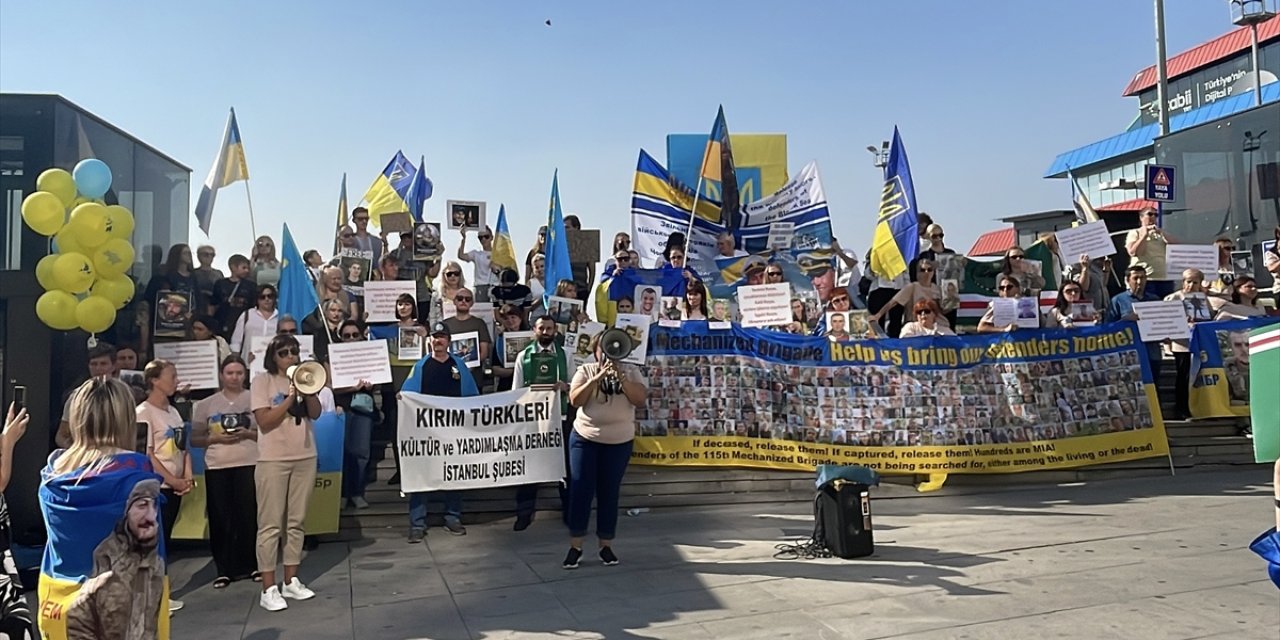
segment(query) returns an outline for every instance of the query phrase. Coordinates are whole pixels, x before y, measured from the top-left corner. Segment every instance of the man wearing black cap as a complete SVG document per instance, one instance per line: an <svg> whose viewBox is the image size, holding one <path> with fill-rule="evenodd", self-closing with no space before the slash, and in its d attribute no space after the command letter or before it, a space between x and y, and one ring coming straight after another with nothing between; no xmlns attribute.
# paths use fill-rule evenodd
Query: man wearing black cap
<svg viewBox="0 0 1280 640"><path fill-rule="evenodd" d="M468 397L478 395L478 389L473 377L461 358L450 353L451 333L444 323L436 322L431 329L430 344L431 352L416 363L402 386L401 391L437 396L456 397ZM410 529L407 542L414 544L422 542L426 534L426 525L428 493L409 493L409 507ZM462 508L462 497L460 491L441 491L445 507L445 528L453 535L466 535L466 530L460 522Z"/></svg>

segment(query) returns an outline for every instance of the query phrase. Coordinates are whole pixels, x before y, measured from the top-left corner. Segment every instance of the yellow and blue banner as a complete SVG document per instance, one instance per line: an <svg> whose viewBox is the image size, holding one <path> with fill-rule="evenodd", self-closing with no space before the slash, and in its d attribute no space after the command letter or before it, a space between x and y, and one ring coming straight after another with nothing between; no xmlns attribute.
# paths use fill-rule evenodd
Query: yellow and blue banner
<svg viewBox="0 0 1280 640"><path fill-rule="evenodd" d="M707 322L684 322L680 328L653 327L646 357L651 391L644 406L638 409L633 463L668 466L719 466L811 471L820 464L859 464L886 474L997 473L1066 468L1168 455L1169 449L1146 351L1133 322L1071 330L1045 330L1000 334L842 342L733 325L730 329L710 329Z"/></svg>
<svg viewBox="0 0 1280 640"><path fill-rule="evenodd" d="M421 156L419 164L415 171L406 196L406 200L411 214L415 221L423 223L425 214L424 209L426 200L430 198L433 192L433 183L427 176L425 170L425 156Z"/></svg>
<svg viewBox="0 0 1280 640"><path fill-rule="evenodd" d="M315 485L311 494L304 522L304 528L308 535L338 532L341 503L342 460L344 441L345 416L330 411L324 413L314 421L313 429L317 453L317 471ZM196 486L183 499L173 533L175 539L207 539L209 534L205 474L206 468L205 448L189 447ZM221 429L215 420L211 420L211 429Z"/></svg>
<svg viewBox="0 0 1280 640"><path fill-rule="evenodd" d="M89 472L79 469L55 476L50 465L43 470L39 493L49 536L44 552L38 586L38 624L44 639L141 637L167 639L169 635L167 560L160 509L165 498L160 492L161 478L153 469L148 456L136 453L124 453L113 456L104 466Z"/></svg>
<svg viewBox="0 0 1280 640"><path fill-rule="evenodd" d="M200 228L205 234L209 233L211 218L218 190L235 182L249 179L249 174L243 145L234 110L232 107L224 133L224 137L198 199L195 209L195 214Z"/></svg>
<svg viewBox="0 0 1280 640"><path fill-rule="evenodd" d="M776 192L790 179L786 134L739 134L730 134L739 199L743 206ZM666 164L671 174L687 185L697 185L709 138L707 134L669 134L666 139ZM700 198L719 202L722 197L720 183L711 181L703 181Z"/></svg>
<svg viewBox="0 0 1280 640"><path fill-rule="evenodd" d="M1244 416L1251 416L1250 389L1250 359L1249 332L1265 327L1280 328L1280 317L1257 317L1253 318L1199 323L1194 324L1189 348L1192 355L1190 377L1193 382L1189 390L1189 406L1193 418Z"/></svg>
<svg viewBox="0 0 1280 640"><path fill-rule="evenodd" d="M372 221L377 225L382 213L396 213L409 212L411 209L407 198L417 170L401 151L397 152L375 180L362 198L365 203Z"/></svg>
<svg viewBox="0 0 1280 640"><path fill-rule="evenodd" d="M508 226L505 210L505 206L501 204L494 233L491 256L491 261L494 266L504 269L518 270L516 255L512 238Z"/></svg>
<svg viewBox="0 0 1280 640"><path fill-rule="evenodd" d="M549 299L554 296L557 284L562 280L572 280L573 278L568 249L568 240L564 225L563 214L558 187L558 168L553 176L553 182L549 206L547 226L547 237L544 249L546 288L543 295L544 305L549 306Z"/></svg>
<svg viewBox="0 0 1280 640"><path fill-rule="evenodd" d="M689 234L692 220L692 232L688 240L688 252L693 268L699 269L698 256L714 256L716 236L725 228L713 221L719 218L720 202L700 197L697 202L698 215L693 218L694 191L684 182L674 176L645 151L641 149L634 180L632 203L632 246L639 254L642 265L662 266L665 243L673 232Z"/></svg>
<svg viewBox="0 0 1280 640"><path fill-rule="evenodd" d="M886 278L895 278L906 271L910 262L918 256L920 242L918 233L917 206L908 158L898 130L895 126L887 164L871 252L870 266L874 273Z"/></svg>
<svg viewBox="0 0 1280 640"><path fill-rule="evenodd" d="M709 181L720 185L721 214L718 220L730 230L737 229L740 223L739 217L741 204L731 142L723 107L721 104L709 136L700 171L700 177L705 181Z"/></svg>

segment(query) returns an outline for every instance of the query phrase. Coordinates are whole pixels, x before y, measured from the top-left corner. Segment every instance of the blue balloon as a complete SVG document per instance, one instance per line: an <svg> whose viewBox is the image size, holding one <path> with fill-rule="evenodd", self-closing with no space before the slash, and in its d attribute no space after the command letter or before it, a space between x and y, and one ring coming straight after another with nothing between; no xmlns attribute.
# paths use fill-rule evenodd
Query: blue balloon
<svg viewBox="0 0 1280 640"><path fill-rule="evenodd" d="M73 170L72 175L78 191L82 196L92 199L102 198L110 188L112 181L112 175L108 165L100 160L91 158L80 161Z"/></svg>

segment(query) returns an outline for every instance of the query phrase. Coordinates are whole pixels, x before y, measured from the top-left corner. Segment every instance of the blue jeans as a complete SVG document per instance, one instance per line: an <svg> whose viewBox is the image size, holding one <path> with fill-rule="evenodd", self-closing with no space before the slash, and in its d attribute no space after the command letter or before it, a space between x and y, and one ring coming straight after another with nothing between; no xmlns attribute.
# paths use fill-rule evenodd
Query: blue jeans
<svg viewBox="0 0 1280 640"><path fill-rule="evenodd" d="M616 536L620 488L633 448L633 442L618 444L602 444L582 438L576 431L571 431L569 444L571 473L569 493L569 525L571 537L584 537L589 524L593 497L596 503L596 535L601 540L611 540Z"/></svg>
<svg viewBox="0 0 1280 640"><path fill-rule="evenodd" d="M348 410L345 414L345 423L342 489L342 498L364 497L366 482L366 474L370 459L372 431L374 424L373 417Z"/></svg>
<svg viewBox="0 0 1280 640"><path fill-rule="evenodd" d="M416 530L425 530L427 526L428 499L434 494L440 494L443 500L445 508L445 522L459 522L462 511L462 495L460 491L441 491L439 492L409 493L409 512L410 528Z"/></svg>

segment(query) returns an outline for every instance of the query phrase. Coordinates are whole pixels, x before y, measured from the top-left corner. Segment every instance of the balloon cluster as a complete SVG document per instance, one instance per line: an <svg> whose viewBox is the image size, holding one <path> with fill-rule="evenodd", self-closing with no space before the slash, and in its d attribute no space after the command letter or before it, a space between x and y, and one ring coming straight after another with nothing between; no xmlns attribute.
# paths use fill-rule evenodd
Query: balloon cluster
<svg viewBox="0 0 1280 640"><path fill-rule="evenodd" d="M71 173L59 168L47 169L36 180L37 191L25 197L21 208L23 220L37 233L52 238L55 251L36 264L36 278L46 291L36 302L36 313L40 320L53 329L66 331L79 328L91 334L105 331L114 323L116 312L130 301L135 291L134 283L125 273L131 268L136 253L130 241L134 227L134 218L128 209L119 205L106 205L102 198L111 187L112 173L105 163L95 158L79 161Z"/></svg>

